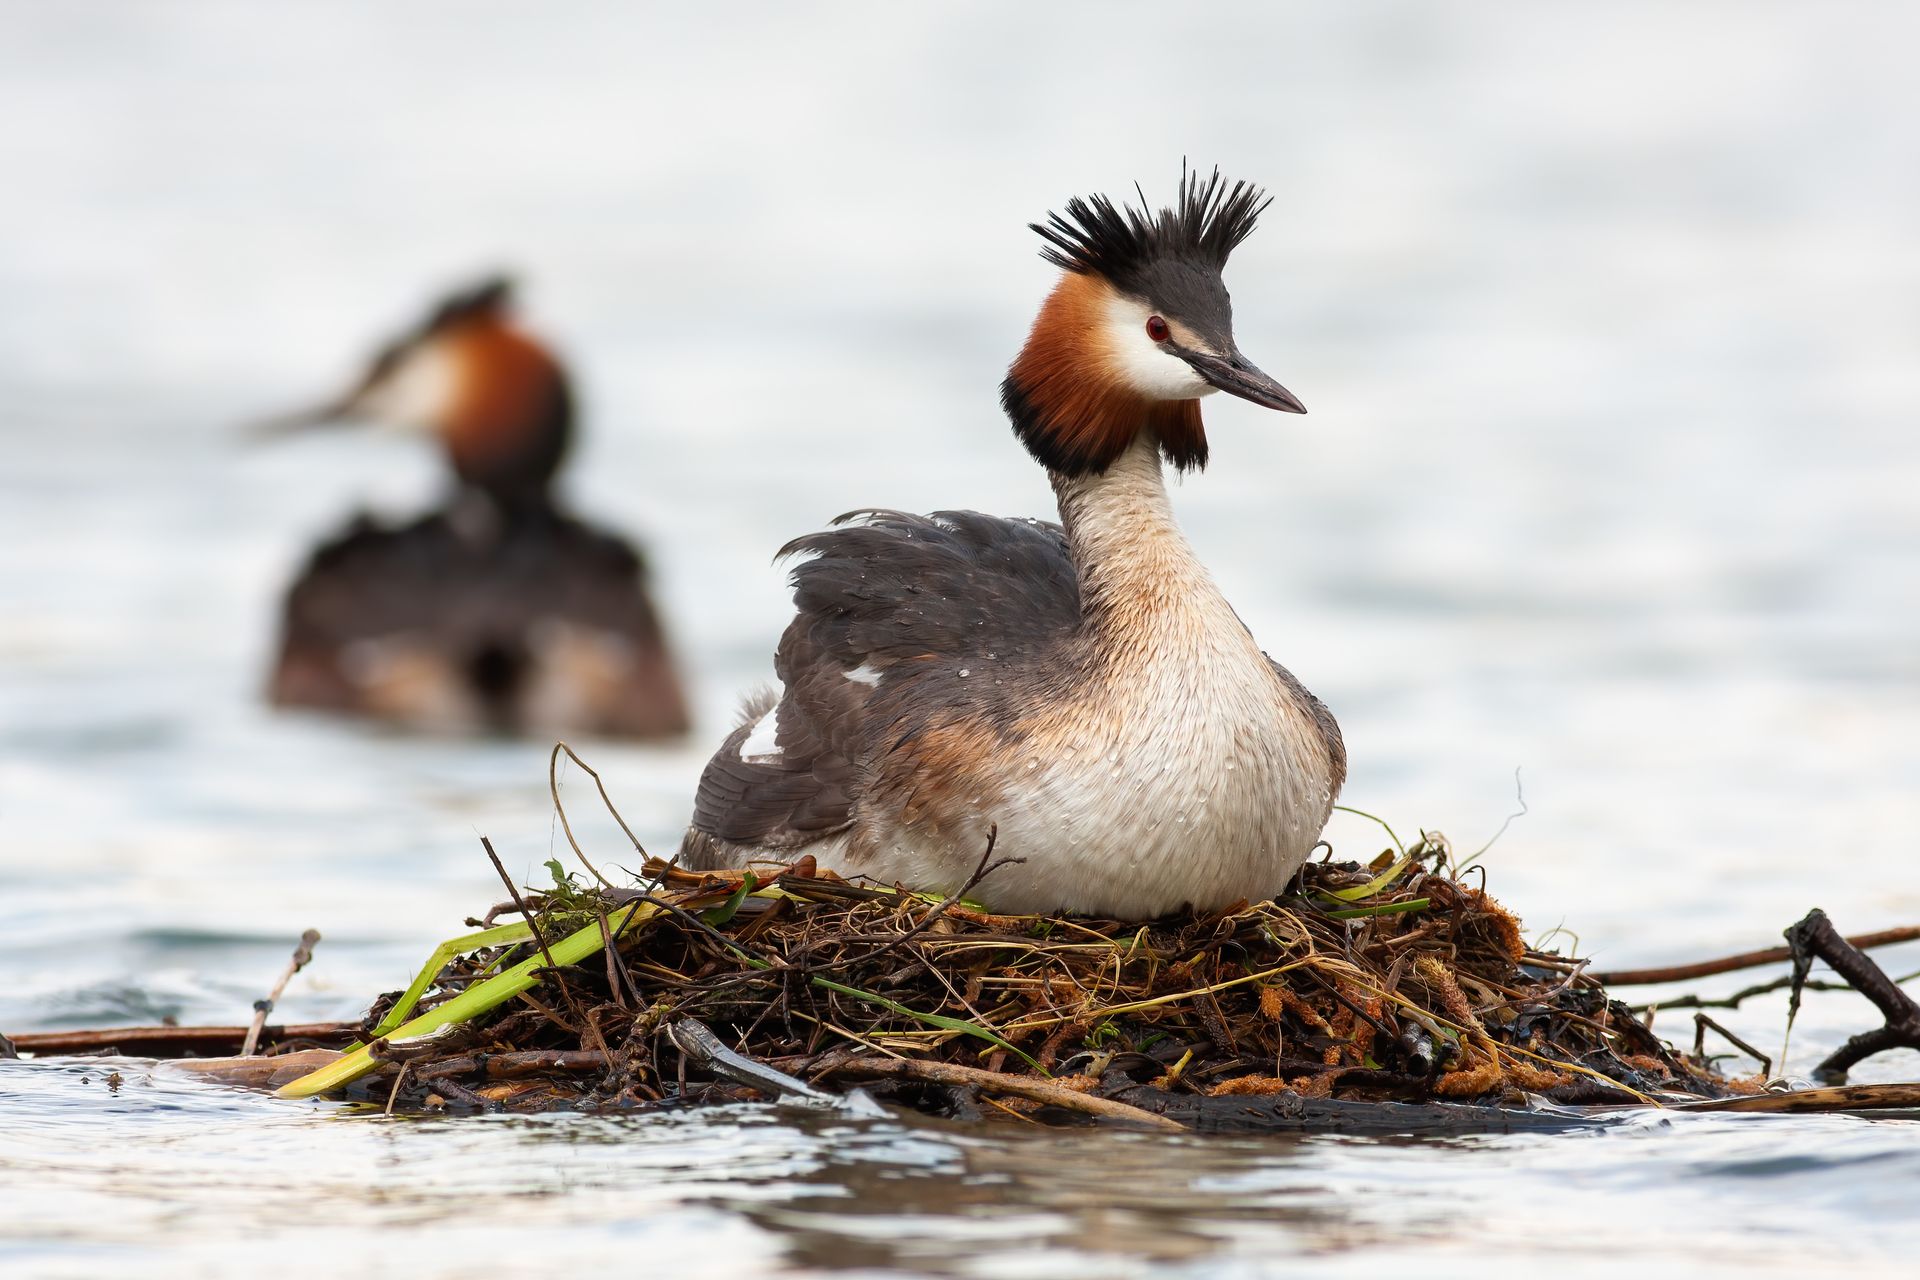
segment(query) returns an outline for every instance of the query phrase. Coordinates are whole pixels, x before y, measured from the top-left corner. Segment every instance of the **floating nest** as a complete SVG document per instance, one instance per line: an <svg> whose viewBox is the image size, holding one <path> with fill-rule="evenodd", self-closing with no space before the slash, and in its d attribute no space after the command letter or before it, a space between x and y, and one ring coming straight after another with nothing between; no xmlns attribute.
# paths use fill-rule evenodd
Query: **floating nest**
<svg viewBox="0 0 1920 1280"><path fill-rule="evenodd" d="M215 1080L417 1111L659 1109L767 1098L858 1110L874 1097L936 1115L1085 1123L1096 1119L1214 1132L1331 1129L1402 1133L1582 1126L1631 1107L1783 1112L1866 1111L1920 1115L1920 1083L1845 1085L1848 1067L1887 1048L1920 1047L1920 1006L1862 950L1920 939L1920 926L1844 938L1817 909L1785 932L1788 945L1664 969L1594 975L1583 960L1528 944L1518 920L1457 864L1444 836L1426 835L1367 864L1311 862L1280 900L1146 922L992 914L967 897L997 869L990 846L966 891L948 899L822 874L810 860L745 872L691 873L649 858L636 888L573 876L553 861L547 889L522 892L486 846L512 897L435 951L408 990L381 997L360 1022L267 1027L272 1004L320 938L310 930L250 1028L149 1027L0 1037L0 1056L131 1053L172 1059ZM1790 960L1791 973L1734 998L1789 987L1794 1008L1817 959L1882 1011L1886 1024L1839 1045L1817 1070L1829 1087L1784 1091L1759 1053L1701 1012L1695 1020L1761 1063L1744 1079L1720 1074L1697 1037L1692 1054L1675 1051L1603 984L1671 983Z"/></svg>
<svg viewBox="0 0 1920 1280"><path fill-rule="evenodd" d="M968 896L1000 868L991 839L970 882L950 899L837 877L804 858L792 865L696 874L645 856L638 886L612 884L581 851L560 800L557 769L564 754L593 779L612 818L633 839L594 769L561 743L548 769L557 817L589 880L549 861L550 886L523 891L482 841L510 897L435 950L407 990L380 997L360 1022L267 1027L273 1004L320 938L309 930L249 1027L147 1027L0 1037L0 1056L127 1053L188 1060L203 1076L298 1098L328 1096L417 1111L662 1109L775 1097L814 1107L869 1108L873 1098L959 1119L1005 1115L1041 1122L1105 1120L1209 1132L1335 1129L1404 1133L1579 1126L1634 1106L1734 1111L1920 1113L1920 1083L1846 1085L1848 1068L1888 1048L1920 1048L1920 1006L1864 949L1920 940L1920 925L1845 938L1818 909L1785 931L1787 945L1663 969L1593 974L1586 960L1528 944L1518 919L1486 891L1483 869L1462 866L1437 832L1370 862L1309 862L1281 899L1145 922L991 913ZM1787 987L1794 1011L1817 960L1876 1007L1886 1021L1835 1048L1816 1070L1826 1087L1786 1090L1763 1055L1701 1012L1692 1054L1676 1051L1605 987L1683 981L1788 961L1791 973L1718 1003ZM1752 1076L1728 1078L1703 1049L1708 1028L1760 1063Z"/></svg>
<svg viewBox="0 0 1920 1280"><path fill-rule="evenodd" d="M1508 1118L1566 1107L1714 1099L1759 1089L1760 1079L1730 1080L1662 1042L1569 956L1528 946L1516 916L1453 867L1445 838L1432 834L1371 864L1309 863L1283 899L1139 924L1087 918L995 915L968 902L845 881L811 866L697 874L650 861L643 888L585 887L553 865L555 885L497 906L468 938L447 943L412 990L381 998L358 1029L360 1048L284 1093L341 1092L410 1109L658 1108L863 1085L891 1101L942 1114L1104 1115L1230 1128L1382 1115L1381 1104L1462 1104ZM994 874L990 850L974 883Z"/></svg>

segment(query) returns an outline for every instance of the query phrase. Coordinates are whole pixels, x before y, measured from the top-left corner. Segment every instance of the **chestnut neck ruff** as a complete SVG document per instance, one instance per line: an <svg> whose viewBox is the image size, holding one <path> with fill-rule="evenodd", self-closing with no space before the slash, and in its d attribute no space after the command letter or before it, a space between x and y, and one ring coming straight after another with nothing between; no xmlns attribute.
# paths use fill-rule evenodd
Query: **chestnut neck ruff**
<svg viewBox="0 0 1920 1280"><path fill-rule="evenodd" d="M1198 400L1153 401L1128 387L1119 373L1119 356L1111 349L1106 318L1114 287L1098 276L1067 272L1043 304L1025 344L1002 385L1002 403L1021 442L1050 471L1067 477L1101 471L1115 462L1143 431L1150 432L1167 462L1181 470L1203 468L1209 453Z"/></svg>

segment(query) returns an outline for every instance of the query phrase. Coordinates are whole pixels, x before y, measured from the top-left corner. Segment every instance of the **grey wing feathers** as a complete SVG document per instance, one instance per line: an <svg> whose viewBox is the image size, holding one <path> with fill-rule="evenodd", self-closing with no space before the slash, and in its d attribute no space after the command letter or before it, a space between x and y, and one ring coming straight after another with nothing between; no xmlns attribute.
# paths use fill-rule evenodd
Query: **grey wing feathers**
<svg viewBox="0 0 1920 1280"><path fill-rule="evenodd" d="M754 721L771 705L763 701L721 746L701 778L692 826L722 839L763 848L794 848L847 828L872 737L897 716L902 687L927 658L1013 657L1036 649L1079 623L1079 589L1063 532L1056 525L956 511L925 516L870 510L844 516L832 528L793 540L780 554L809 556L792 571L796 612L776 652L775 670L784 687L773 722L775 752L741 758Z"/></svg>
<svg viewBox="0 0 1920 1280"><path fill-rule="evenodd" d="M793 573L797 616L775 661L782 680L793 678L781 665L816 653L851 667L929 655L952 657L1018 653L1074 627L1080 616L1078 584L1063 531L1055 524L952 511L923 516L878 509L841 516L834 528L793 540L781 555L812 553ZM810 644L792 644L802 635Z"/></svg>
<svg viewBox="0 0 1920 1280"><path fill-rule="evenodd" d="M742 750L758 718L773 707L772 694L747 705L748 720L731 732L703 771L696 794L693 828L724 840L771 849L796 847L846 827L850 810L852 770L850 759L832 737L788 706L777 723L780 754L772 760L742 759Z"/></svg>
<svg viewBox="0 0 1920 1280"><path fill-rule="evenodd" d="M1332 793L1337 797L1345 779L1347 768L1347 757L1342 733L1330 709L1304 686L1289 670L1268 656L1267 660L1275 673L1301 706L1312 716L1329 756Z"/></svg>

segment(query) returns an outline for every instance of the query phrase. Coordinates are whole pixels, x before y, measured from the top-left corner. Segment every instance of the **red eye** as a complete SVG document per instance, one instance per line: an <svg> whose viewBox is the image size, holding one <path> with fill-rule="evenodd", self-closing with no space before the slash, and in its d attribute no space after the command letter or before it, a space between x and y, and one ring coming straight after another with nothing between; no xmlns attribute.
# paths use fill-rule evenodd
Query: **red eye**
<svg viewBox="0 0 1920 1280"><path fill-rule="evenodd" d="M1163 343L1170 340L1170 329L1164 319L1157 315L1151 315L1146 322L1146 331L1150 339L1157 343Z"/></svg>

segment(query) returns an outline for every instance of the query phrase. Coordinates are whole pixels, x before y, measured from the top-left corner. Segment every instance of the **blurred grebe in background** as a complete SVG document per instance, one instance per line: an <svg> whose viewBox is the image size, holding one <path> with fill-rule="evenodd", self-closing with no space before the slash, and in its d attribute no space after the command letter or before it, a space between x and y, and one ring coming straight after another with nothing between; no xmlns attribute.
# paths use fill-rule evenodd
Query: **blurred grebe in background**
<svg viewBox="0 0 1920 1280"><path fill-rule="evenodd" d="M1075 199L1038 230L1047 260L1064 269L1001 388L1015 433L1050 474L1062 525L958 511L921 516L883 510L857 513L784 549L812 556L793 572L797 613L774 655L780 690L754 703L705 769L680 859L695 869L812 857L831 870L950 894L966 885L994 832L996 854L1010 859L969 892L995 910L1152 918L1187 905L1204 910L1280 895L1314 846L1346 772L1342 737L1328 709L1260 650L1175 524L1163 479L1163 460L1179 470L1203 467L1209 452L1197 401L1217 389L1269 408L1303 414L1301 402L1239 354L1221 269L1266 205L1259 190L1184 173L1176 206L1159 212Z"/></svg>
<svg viewBox="0 0 1920 1280"><path fill-rule="evenodd" d="M574 404L566 373L552 352L511 321L511 283L492 279L444 299L419 325L384 348L348 393L318 408L264 422L260 430L275 434L334 423L375 422L427 432L438 440L456 483L441 508L399 525L363 513L315 550L286 597L270 695L276 705L366 715L425 730L521 733L588 733L645 738L681 735L689 726L686 701L646 586L645 562L630 542L562 512L551 488L574 434Z"/></svg>

